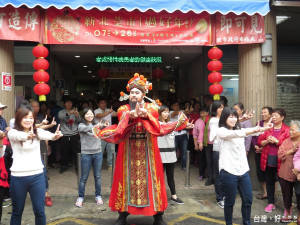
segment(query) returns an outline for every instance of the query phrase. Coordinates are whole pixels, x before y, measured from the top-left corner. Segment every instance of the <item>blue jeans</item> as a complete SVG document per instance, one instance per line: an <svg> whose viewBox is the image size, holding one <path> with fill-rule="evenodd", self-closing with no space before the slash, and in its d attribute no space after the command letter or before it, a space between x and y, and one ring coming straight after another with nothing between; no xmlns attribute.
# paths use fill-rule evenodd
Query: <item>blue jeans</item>
<svg viewBox="0 0 300 225"><path fill-rule="evenodd" d="M226 225L232 225L232 219L233 209L235 202L237 189L238 189L242 200L242 204L241 209L243 221L243 225L251 225L251 213L252 197L253 199L252 192L252 187L250 177L248 172L240 176L237 176L229 173L224 170L221 170L220 175L222 176L223 180L223 187L225 195L224 213Z"/></svg>
<svg viewBox="0 0 300 225"><path fill-rule="evenodd" d="M101 148L103 153L106 148L107 154L107 162L108 166L112 166L112 155L115 151L115 144L107 142L103 140L101 140Z"/></svg>
<svg viewBox="0 0 300 225"><path fill-rule="evenodd" d="M181 164L182 168L186 168L186 157L187 151L188 139L187 134L182 134L180 135L176 135L175 138L175 150L177 151L178 147L180 150L181 160Z"/></svg>
<svg viewBox="0 0 300 225"><path fill-rule="evenodd" d="M12 201L12 214L10 224L13 225L21 225L22 214L24 209L27 193L29 192L32 203L32 207L35 215L35 225L46 225L46 217L44 209L45 203L45 179L44 172L36 175L28 176L21 177L11 176L10 188L10 192Z"/></svg>
<svg viewBox="0 0 300 225"><path fill-rule="evenodd" d="M223 200L224 194L222 180L222 178L219 173L219 152L217 151L213 151L213 177L215 189L217 203L218 202L222 200Z"/></svg>
<svg viewBox="0 0 300 225"><path fill-rule="evenodd" d="M81 172L82 174L80 179L79 190L79 197L84 197L86 184L90 171L91 167L93 166L94 179L95 183L95 196L100 196L101 194L101 173L103 157L103 153L101 151L100 153L92 154L81 154Z"/></svg>

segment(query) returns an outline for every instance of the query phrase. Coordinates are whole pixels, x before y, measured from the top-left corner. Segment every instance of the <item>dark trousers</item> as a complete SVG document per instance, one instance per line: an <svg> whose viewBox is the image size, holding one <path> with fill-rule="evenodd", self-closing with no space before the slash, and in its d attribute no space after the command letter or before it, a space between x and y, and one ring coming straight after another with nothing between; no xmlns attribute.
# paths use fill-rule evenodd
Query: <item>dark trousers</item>
<svg viewBox="0 0 300 225"><path fill-rule="evenodd" d="M4 199L5 188L1 186L0 189L0 221L1 223L2 215L2 207Z"/></svg>
<svg viewBox="0 0 300 225"><path fill-rule="evenodd" d="M76 170L77 168L77 153L79 153L79 145L78 141L79 139L79 135L75 135L71 136L64 136L59 139L59 141L61 152L61 166L60 164L61 169L67 169L70 161L70 155L72 155L74 161L75 167Z"/></svg>
<svg viewBox="0 0 300 225"><path fill-rule="evenodd" d="M213 177L215 189L217 203L218 202L222 200L223 200L224 194L223 187L223 183L222 178L219 173L219 152L217 151L213 151Z"/></svg>
<svg viewBox="0 0 300 225"><path fill-rule="evenodd" d="M208 180L214 181L213 180L213 145L211 144L209 144L205 147L204 148L206 163L206 169Z"/></svg>
<svg viewBox="0 0 300 225"><path fill-rule="evenodd" d="M175 195L176 193L175 184L174 175L174 171L175 163L164 163L163 165L166 172L168 185L170 189L171 193L171 195Z"/></svg>
<svg viewBox="0 0 300 225"><path fill-rule="evenodd" d="M182 134L180 135L176 135L175 138L175 150L177 151L178 147L180 150L181 160L181 164L182 168L186 168L186 157L187 151L188 139L187 134Z"/></svg>
<svg viewBox="0 0 300 225"><path fill-rule="evenodd" d="M12 201L12 214L10 224L13 225L21 225L22 216L27 195L29 192L32 203L32 207L34 212L35 218L35 225L46 225L46 217L44 209L45 203L45 179L44 172L36 175L19 177L11 176L11 184L10 188Z"/></svg>
<svg viewBox="0 0 300 225"><path fill-rule="evenodd" d="M10 169L12 165L13 160L12 155L12 149L10 145L9 145L7 146L6 147L4 156L5 166L6 170L8 174L8 181L10 184L11 171ZM6 197L10 198L10 194L9 187L7 187L6 189L5 187L5 191L4 193L5 197Z"/></svg>
<svg viewBox="0 0 300 225"><path fill-rule="evenodd" d="M292 205L293 189L295 182L291 182L279 177L279 182L281 187L283 198L284 205L285 209L290 209ZM298 200L297 203L298 205Z"/></svg>
<svg viewBox="0 0 300 225"><path fill-rule="evenodd" d="M262 169L261 171L260 163L261 159L261 153L255 153L256 170L258 180L260 181L258 182L266 182L266 178L265 173Z"/></svg>
<svg viewBox="0 0 300 225"><path fill-rule="evenodd" d="M238 176L231 174L224 170L220 170L220 176L222 177L225 196L224 209L224 213L226 225L232 225L232 219L233 209L235 202L237 190L238 190L242 199L242 204L241 209L243 221L243 225L250 225L251 223L251 208L253 196L252 195L252 187L250 177L248 172L240 176Z"/></svg>
<svg viewBox="0 0 300 225"><path fill-rule="evenodd" d="M277 174L278 167L270 167L267 165L265 170L266 180L266 186L268 199L268 203L271 204L275 204L275 185Z"/></svg>
<svg viewBox="0 0 300 225"><path fill-rule="evenodd" d="M205 153L206 149L207 148L203 148L202 151L200 150L197 151L197 155L199 167L199 176L205 177L206 160L205 156L206 157Z"/></svg>

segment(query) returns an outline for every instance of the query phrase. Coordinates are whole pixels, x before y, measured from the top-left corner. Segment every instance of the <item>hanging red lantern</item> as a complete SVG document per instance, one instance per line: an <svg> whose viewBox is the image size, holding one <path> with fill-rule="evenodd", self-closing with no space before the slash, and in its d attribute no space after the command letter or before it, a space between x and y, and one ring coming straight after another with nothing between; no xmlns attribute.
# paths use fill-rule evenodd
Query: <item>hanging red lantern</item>
<svg viewBox="0 0 300 225"><path fill-rule="evenodd" d="M45 83L49 81L49 75L45 70L49 69L49 64L47 60L43 58L48 57L49 52L48 49L41 44L38 44L37 46L33 48L32 52L35 57L37 57L37 58L33 63L33 68L38 71L34 73L33 77L34 81L38 83L34 87L34 91L38 96L39 94L39 101L46 101L46 96L50 91L50 86Z"/></svg>
<svg viewBox="0 0 300 225"><path fill-rule="evenodd" d="M158 81L160 81L161 77L162 79L164 75L164 71L160 68L158 67L152 71L152 76Z"/></svg>
<svg viewBox="0 0 300 225"><path fill-rule="evenodd" d="M35 46L32 51L33 55L37 58L46 58L48 56L49 52L47 48L41 44L40 44L36 46Z"/></svg>
<svg viewBox="0 0 300 225"><path fill-rule="evenodd" d="M215 46L208 51L208 56L211 60L216 59L220 60L219 59L223 56L223 54L222 50Z"/></svg>
<svg viewBox="0 0 300 225"><path fill-rule="evenodd" d="M36 72L35 72L33 76L34 81L38 83L38 82L42 82L46 83L48 82L50 77L49 78L49 74L46 71L40 70Z"/></svg>
<svg viewBox="0 0 300 225"><path fill-rule="evenodd" d="M109 77L109 73L110 73L108 69L104 68L102 68L98 70L98 75L103 81L107 78Z"/></svg>
<svg viewBox="0 0 300 225"><path fill-rule="evenodd" d="M47 70L49 67L49 65L48 61L42 58L37 58L39 59L34 60L33 64L33 68L36 70Z"/></svg>
<svg viewBox="0 0 300 225"><path fill-rule="evenodd" d="M220 71L222 68L222 63L218 60L213 60L209 62L207 66L207 68L211 71Z"/></svg>
<svg viewBox="0 0 300 225"><path fill-rule="evenodd" d="M209 88L209 92L213 95L218 95L222 93L223 92L223 88L221 84L214 83L216 84L212 84Z"/></svg>
<svg viewBox="0 0 300 225"><path fill-rule="evenodd" d="M34 86L34 91L36 94L41 96L46 95L50 92L50 88L48 84L43 83L39 83Z"/></svg>
<svg viewBox="0 0 300 225"><path fill-rule="evenodd" d="M208 81L211 83L216 83L216 82L218 83L222 81L222 74L218 72L213 72L211 73L210 73L208 77Z"/></svg>

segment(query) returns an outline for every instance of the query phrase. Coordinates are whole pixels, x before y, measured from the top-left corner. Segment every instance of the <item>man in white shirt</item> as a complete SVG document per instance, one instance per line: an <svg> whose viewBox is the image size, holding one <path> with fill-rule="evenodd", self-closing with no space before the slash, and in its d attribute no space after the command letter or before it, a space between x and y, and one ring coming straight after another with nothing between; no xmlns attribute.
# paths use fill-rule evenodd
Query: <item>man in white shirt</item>
<svg viewBox="0 0 300 225"><path fill-rule="evenodd" d="M117 113L111 108L105 108L107 107L107 103L106 99L102 98L99 98L98 101L98 109L94 110L95 118L95 122L98 123L101 121L103 122L101 123L108 123L108 127L112 125L112 118L113 116L117 116ZM108 170L111 171L112 171L112 155L115 151L115 144L107 142L103 140L101 140L101 147L103 152L106 148L107 154L107 158Z"/></svg>

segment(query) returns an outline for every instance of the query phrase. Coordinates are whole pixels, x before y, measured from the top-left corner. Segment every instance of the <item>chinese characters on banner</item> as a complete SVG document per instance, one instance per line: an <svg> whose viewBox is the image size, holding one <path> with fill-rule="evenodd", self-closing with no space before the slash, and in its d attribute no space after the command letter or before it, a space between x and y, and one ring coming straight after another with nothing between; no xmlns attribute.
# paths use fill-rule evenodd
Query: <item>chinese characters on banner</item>
<svg viewBox="0 0 300 225"><path fill-rule="evenodd" d="M246 14L236 15L232 13L225 15L218 13L214 17L205 12L198 14L192 12L184 13L177 11L170 13L163 11L157 13L151 10L145 12L141 12L137 10L130 12L124 10L116 11L108 10L100 11L95 9L91 10L77 9L78 10L49 8L45 11L46 15L42 14L39 8L29 9L25 7L15 8L11 6L0 8L0 39L7 40L33 41L48 44L88 44L111 45L206 45L243 44L259 43L264 42L265 38L263 15L255 14L251 16ZM46 16L46 20L42 19Z"/></svg>
<svg viewBox="0 0 300 225"><path fill-rule="evenodd" d="M261 43L265 41L264 23L264 19L261 15L257 14L250 16L246 14L237 15L230 13L226 15L222 15L218 13L216 17L216 45L233 44L242 44Z"/></svg>
<svg viewBox="0 0 300 225"><path fill-rule="evenodd" d="M4 8L0 8L0 39L9 40L31 41L40 42L40 31L41 25L40 10L36 8L35 9L21 8L15 8L11 6L8 6Z"/></svg>
<svg viewBox="0 0 300 225"><path fill-rule="evenodd" d="M211 28L210 15L205 12L196 15L194 12L183 13L178 11L171 13L164 11L157 13L151 10L145 12L141 12L137 10L129 12L123 10L117 11L108 10L104 11L79 9L75 10L60 10L53 8L47 9L47 17L46 44L98 44L153 45L211 45Z"/></svg>

